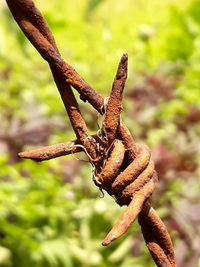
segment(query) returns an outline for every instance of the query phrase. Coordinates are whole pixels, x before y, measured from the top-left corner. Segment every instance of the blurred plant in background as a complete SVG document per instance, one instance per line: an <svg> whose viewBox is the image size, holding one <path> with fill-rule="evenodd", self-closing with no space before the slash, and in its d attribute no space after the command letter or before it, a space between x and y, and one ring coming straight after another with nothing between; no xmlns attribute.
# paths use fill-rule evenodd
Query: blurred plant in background
<svg viewBox="0 0 200 267"><path fill-rule="evenodd" d="M36 3L45 16L54 34L63 56L79 73L103 95L108 95L119 58L123 52L128 52L130 61L128 86L125 92L125 106L123 114L125 122L133 132L136 139L147 143L152 149L160 179L157 190L152 199L154 205L169 228L174 241L178 266L195 267L200 265L200 139L200 1L187 1L173 0L158 1L130 0L118 1L114 0L60 1L37 0ZM74 138L72 130L47 66L27 40L12 18L4 2L0 3L0 105L1 109L0 152L0 266L28 267L89 266L130 267L154 266L142 239L137 222L133 225L131 230L122 238L106 248L101 246L101 241L115 220L122 211L108 195L100 199L98 190L91 181L91 169L88 164L77 160L72 156L39 163L17 159L17 153L28 148L65 141L66 131L70 140ZM80 104L92 134L97 130L97 114L86 104Z"/></svg>

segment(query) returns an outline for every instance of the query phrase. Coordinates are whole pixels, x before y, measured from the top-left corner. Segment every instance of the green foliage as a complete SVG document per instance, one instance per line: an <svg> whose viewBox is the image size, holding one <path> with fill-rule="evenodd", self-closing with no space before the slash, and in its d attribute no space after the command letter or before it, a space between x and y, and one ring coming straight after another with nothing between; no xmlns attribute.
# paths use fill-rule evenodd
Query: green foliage
<svg viewBox="0 0 200 267"><path fill-rule="evenodd" d="M123 52L129 52L129 76L127 93L125 97L124 119L136 137L151 146L157 158L161 180L153 201L159 213L173 229L172 233L178 254L182 245L186 246L189 252L185 257L182 265L200 266L197 260L196 236L200 231L195 224L200 219L180 213L192 209L200 191L199 144L200 128L198 122L200 103L200 1L160 1L154 0L148 1L116 0L58 1L36 0L37 4L50 25L63 57L101 94L107 95L110 89L118 61ZM5 4L1 2L0 9L0 105L1 109L0 150L0 266L25 267L71 267L75 266L88 267L92 266L109 267L154 266L140 234L139 226L136 221L131 230L122 238L106 248L101 246L102 240L122 211L111 197L99 198L99 193L91 181L91 169L87 163L78 162L72 157L53 160L49 162L35 163L27 160L19 161L17 153L27 148L65 141L75 138L68 119L66 124L66 114L46 63L40 57L15 23ZM96 121L97 115L84 104L80 106L93 134L97 129ZM178 219L183 215L187 226L182 226ZM191 204L185 207L182 203L185 199ZM148 94L146 99L140 92ZM196 265L189 264L194 259ZM193 234L193 228L198 230Z"/></svg>

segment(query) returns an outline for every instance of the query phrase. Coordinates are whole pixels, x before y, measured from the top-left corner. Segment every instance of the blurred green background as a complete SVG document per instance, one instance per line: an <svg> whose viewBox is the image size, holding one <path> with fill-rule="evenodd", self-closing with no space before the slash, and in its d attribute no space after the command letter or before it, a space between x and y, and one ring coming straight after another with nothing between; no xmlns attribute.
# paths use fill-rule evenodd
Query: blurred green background
<svg viewBox="0 0 200 267"><path fill-rule="evenodd" d="M167 226L173 239L178 266L193 267L200 267L200 1L184 0L148 0L95 0L57 1L37 0L35 2L46 18L53 32L62 55L96 90L105 96L109 93L119 59L123 52L129 52L129 76L124 96L123 118L138 142L144 142L151 147L160 179L157 189L152 198L152 203ZM146 248L137 222L134 223L128 233L108 247L101 247L101 241L124 209L117 206L114 200L105 194L104 199L92 182L90 165L77 159L73 156L68 156L46 162L36 163L29 160L18 160L17 153L24 150L74 139L74 134L47 65L24 36L14 21L5 3L1 1L0 6L0 152L0 266L25 267L91 267L95 266L106 267L132 267L155 266ZM89 105L81 103L81 108L92 133L97 131L97 114Z"/></svg>

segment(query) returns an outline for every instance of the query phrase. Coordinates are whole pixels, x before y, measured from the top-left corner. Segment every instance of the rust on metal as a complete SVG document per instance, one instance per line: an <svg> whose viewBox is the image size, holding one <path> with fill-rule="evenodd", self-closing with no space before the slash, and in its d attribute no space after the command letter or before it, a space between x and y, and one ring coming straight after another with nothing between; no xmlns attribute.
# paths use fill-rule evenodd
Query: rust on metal
<svg viewBox="0 0 200 267"><path fill-rule="evenodd" d="M105 165L102 169L102 171L98 174L97 175L97 179L102 183L102 187L103 189L108 190L110 183L111 185L115 178L118 174L119 174L121 165L122 165L124 159L125 149L125 148L122 142L121 141L116 139L113 145L113 148L108 158L105 163Z"/></svg>
<svg viewBox="0 0 200 267"><path fill-rule="evenodd" d="M148 201L144 204L142 212L139 215L138 219L139 223L141 226L142 232L148 247L153 257L158 254L156 250L152 249L158 246L161 248L167 258L171 265L169 266L175 267L176 265L175 257L174 253L173 246L170 236L166 227L156 212L151 206L149 202ZM157 245L152 245L152 243L156 244ZM159 265L157 266L161 266L163 265Z"/></svg>
<svg viewBox="0 0 200 267"><path fill-rule="evenodd" d="M108 142L108 146L111 145L114 140L115 140L120 122L120 116L122 109L122 95L125 84L127 77L127 73L128 55L124 54L121 59L117 70L117 73L114 80L111 92L109 97L108 102L105 107L105 112L103 124L103 129L104 127L107 136Z"/></svg>
<svg viewBox="0 0 200 267"><path fill-rule="evenodd" d="M150 178L151 179L155 172L154 169L154 163L151 159L149 162L149 163L144 171L131 183L127 186L124 188L125 189L118 194L117 195L117 199L120 199L120 204L123 205L127 205L133 194L135 194L135 192L140 190L145 184L149 182Z"/></svg>
<svg viewBox="0 0 200 267"><path fill-rule="evenodd" d="M35 149L29 151L21 152L17 155L21 158L26 159L31 159L37 161L42 161L51 159L79 152L83 151L83 150L80 146L76 146L80 144L79 143L76 139L76 141L70 141L62 143L52 145Z"/></svg>
<svg viewBox="0 0 200 267"><path fill-rule="evenodd" d="M156 174L147 184L133 195L130 203L124 212L112 228L104 240L102 244L105 246L109 244L113 241L115 240L125 233L129 228L136 218L141 211L145 200L148 199L153 192L155 188L155 183L157 179Z"/></svg>
<svg viewBox="0 0 200 267"><path fill-rule="evenodd" d="M138 147L139 147L137 156L128 166L124 171L120 173L120 174L115 180L111 187L111 190L113 194L118 194L121 190L121 188L125 188L128 185L139 176L141 172L145 169L149 162L150 158L150 152L149 148L145 145L138 145Z"/></svg>
<svg viewBox="0 0 200 267"><path fill-rule="evenodd" d="M120 115L122 108L122 95L127 76L127 69L128 57L126 53L121 58L113 84L111 93L107 103L104 98L100 95L77 73L75 69L62 59L47 23L40 12L31 0L6 0L12 14L18 24L27 37L41 55L49 64L51 71L74 130L77 140L19 153L19 157L23 158L27 158L39 161L45 160L82 151L86 153L92 163L94 170L93 180L97 186L115 197L118 204L128 206L124 212L103 241L103 245L107 245L125 233L136 218L138 216L144 238L148 248L157 266L176 266L173 245L168 232L164 224L148 201L155 188L157 180L157 174L154 168L154 164L151 157L149 148L144 145L137 144L132 135L126 126L120 119ZM81 114L78 103L72 91L71 86L79 92L81 100L89 102L99 113L103 115L103 122L101 130L94 136L90 136L85 122Z"/></svg>

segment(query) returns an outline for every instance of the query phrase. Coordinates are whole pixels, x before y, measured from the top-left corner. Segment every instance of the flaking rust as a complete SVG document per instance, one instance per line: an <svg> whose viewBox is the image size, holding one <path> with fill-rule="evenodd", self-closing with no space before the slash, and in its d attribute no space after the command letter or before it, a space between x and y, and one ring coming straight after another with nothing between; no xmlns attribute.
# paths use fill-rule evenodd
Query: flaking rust
<svg viewBox="0 0 200 267"><path fill-rule="evenodd" d="M122 96L127 76L128 55L124 54L121 59L117 70L117 73L113 82L111 93L109 97L108 102L105 107L105 111L103 123L103 128L105 132L108 141L108 145L111 145L114 140L115 140L120 122L120 114L122 110Z"/></svg>
<svg viewBox="0 0 200 267"><path fill-rule="evenodd" d="M134 140L128 129L120 118L122 107L122 96L127 76L128 55L124 54L120 61L109 98L105 99L101 96L78 74L74 68L64 61L61 57L52 34L46 22L39 11L31 0L6 0L12 14L18 24L27 37L44 59L48 62L54 79L71 122L73 128L77 138L76 140L19 153L19 157L32 159L37 161L41 161L83 151L85 152L93 166L94 170L93 180L97 186L115 197L116 201L119 205L127 205L126 209L103 241L103 245L107 245L125 233L138 216L144 238L148 248L157 266L169 266L174 267L176 266L173 246L168 231L156 212L151 206L148 201L155 188L157 180L157 176L150 153L149 148L142 144L137 144ZM89 102L103 117L102 129L94 136L90 135L72 90L71 86L79 92L81 100Z"/></svg>
<svg viewBox="0 0 200 267"><path fill-rule="evenodd" d="M109 191L110 187L110 186L115 179L118 174L119 174L121 165L122 165L124 158L125 152L125 148L122 142L122 141L116 139L113 145L112 151L111 152L102 169L100 173L98 174L97 175L98 178L97 179L101 182L102 186L102 188L106 190L107 191Z"/></svg>
<svg viewBox="0 0 200 267"><path fill-rule="evenodd" d="M133 195L129 205L128 206L125 211L118 220L113 227L104 240L102 244L105 246L109 244L113 241L115 240L125 233L131 225L141 211L145 200L150 197L155 188L156 175L155 175L152 180L149 181L141 190L137 192Z"/></svg>

